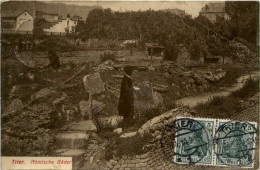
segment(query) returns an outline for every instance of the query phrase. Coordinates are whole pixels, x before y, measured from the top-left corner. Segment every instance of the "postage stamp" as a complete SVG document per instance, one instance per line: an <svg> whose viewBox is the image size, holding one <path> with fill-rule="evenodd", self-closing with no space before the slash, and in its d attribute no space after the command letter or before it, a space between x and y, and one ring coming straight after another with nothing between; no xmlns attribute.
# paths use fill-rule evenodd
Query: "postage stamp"
<svg viewBox="0 0 260 170"><path fill-rule="evenodd" d="M212 160L213 155L212 153L213 149L213 145L214 127L216 124L215 120L211 119L195 118L178 118L176 121L175 146L174 151L174 163L181 164L196 164L209 165L213 165L213 158Z"/></svg>
<svg viewBox="0 0 260 170"><path fill-rule="evenodd" d="M218 120L218 128L217 128L214 140L215 140L215 153L216 157L215 164L217 166L229 166L236 167L253 168L254 164L254 158L256 138L256 123L248 122L234 121L222 120Z"/></svg>
<svg viewBox="0 0 260 170"><path fill-rule="evenodd" d="M253 122L234 121L217 119L193 118L178 117L174 123L174 141L174 145L173 162L177 164L190 164L205 165L222 166L229 167L254 168L254 160L256 140L256 128L257 124Z"/></svg>

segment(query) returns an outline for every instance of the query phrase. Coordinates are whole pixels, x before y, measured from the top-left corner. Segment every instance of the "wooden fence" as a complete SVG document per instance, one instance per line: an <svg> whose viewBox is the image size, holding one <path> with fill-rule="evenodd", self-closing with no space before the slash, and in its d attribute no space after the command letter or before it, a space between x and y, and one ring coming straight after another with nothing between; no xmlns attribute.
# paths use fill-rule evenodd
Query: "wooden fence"
<svg viewBox="0 0 260 170"><path fill-rule="evenodd" d="M16 34L29 35L33 35L33 31L26 31L12 30L3 30L2 28L1 33L2 34ZM60 36L64 36L68 34L64 32L44 32L44 35L51 35Z"/></svg>
<svg viewBox="0 0 260 170"><path fill-rule="evenodd" d="M25 34L29 35L32 35L34 33L31 31L24 31L10 30L3 30L2 28L1 33L2 34L20 34L27 35Z"/></svg>

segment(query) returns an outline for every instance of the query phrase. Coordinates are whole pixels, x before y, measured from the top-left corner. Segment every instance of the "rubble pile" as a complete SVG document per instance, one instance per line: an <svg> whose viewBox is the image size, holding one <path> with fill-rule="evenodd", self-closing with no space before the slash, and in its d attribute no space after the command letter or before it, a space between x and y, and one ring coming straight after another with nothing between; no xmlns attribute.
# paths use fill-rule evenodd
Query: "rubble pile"
<svg viewBox="0 0 260 170"><path fill-rule="evenodd" d="M43 155L50 154L53 150L54 145L53 141L54 139L53 134L60 128L78 118L79 112L78 106L72 103L69 96L64 92L59 92L63 88L55 89L54 87L42 88L37 83L29 83L27 84L20 84L11 86L10 92L5 101L7 101L2 111L2 136L3 146L2 153L9 156L12 155Z"/></svg>
<svg viewBox="0 0 260 170"><path fill-rule="evenodd" d="M107 71L116 69L114 67L114 62L110 60L108 60L104 62L99 65L99 70L106 70Z"/></svg>
<svg viewBox="0 0 260 170"><path fill-rule="evenodd" d="M10 156L10 154L19 155L26 155L30 154L35 155L42 155L46 154L53 145L53 139L51 136L51 128L54 124L59 123L59 119L62 121L62 118L57 118L53 109L49 104L45 103L37 103L27 108L20 111L22 113L17 114L11 118L6 122L2 122L2 148L6 148L6 152L2 150L3 154ZM19 143L23 145L22 148ZM41 137L46 136L43 138ZM25 143L30 142L27 144Z"/></svg>
<svg viewBox="0 0 260 170"><path fill-rule="evenodd" d="M46 67L49 63L49 61L47 57L49 55L46 53L39 53L33 54L30 52L22 52L24 53L19 53L18 55L18 53L15 55L18 60L26 66L30 68L41 68Z"/></svg>
<svg viewBox="0 0 260 170"><path fill-rule="evenodd" d="M201 91L206 90L209 88L210 84L215 83L219 81L226 76L226 71L222 70L213 71L197 70L192 70L188 71L184 70L182 72L173 70L174 69L168 69L169 74L171 74L172 78L175 79L176 79L176 77L181 79L182 87L182 88L191 89L196 89ZM174 84L171 85L175 86L181 83L176 81Z"/></svg>
<svg viewBox="0 0 260 170"><path fill-rule="evenodd" d="M95 166L101 162L106 151L105 144L112 142L111 138L101 139L102 130L107 130L114 135L127 140L137 135L144 136L148 134L152 136L152 140L146 143L141 149L143 153L134 156L126 155L119 157L115 154L113 159L106 165L107 169L116 168L173 169L177 167L165 158L173 153L172 133L164 133L166 125L171 123L179 116L192 117L191 112L183 108L174 109L166 107L166 102L170 101L174 103L176 99L186 96L201 93L209 90L226 76L226 70L207 67L196 68L186 67L192 61L186 48L182 48L177 59L177 63L172 61L135 59L140 56L127 57L128 53L119 53L115 59L107 59L100 63L98 56L104 55L104 51L83 51L73 53L69 52L60 54L61 58L61 68L54 70L42 69L48 62L47 57L38 55L35 59L31 54L27 59L25 53L19 56L23 67L28 66L24 71L15 72L16 67L12 65L7 69L5 88L8 94L4 99L2 110L2 153L7 156L20 155L44 156L48 155L59 156L71 156L79 163L83 163L86 168L101 169ZM120 87L124 73L123 69L127 64L134 67L133 80L135 99L134 103L136 114L141 121L136 123L136 131L126 132L118 127L122 120L122 116L118 116L117 109ZM252 106L257 102L256 97L246 101L241 101L241 106L247 108ZM247 55L247 50L243 47L238 47L246 52L241 58ZM145 117L147 112L152 119L143 124L149 118ZM160 115L165 108L169 111ZM93 120L88 120L91 112ZM74 167L80 165L75 162ZM116 153L116 148L111 153ZM163 149L161 143L165 144Z"/></svg>

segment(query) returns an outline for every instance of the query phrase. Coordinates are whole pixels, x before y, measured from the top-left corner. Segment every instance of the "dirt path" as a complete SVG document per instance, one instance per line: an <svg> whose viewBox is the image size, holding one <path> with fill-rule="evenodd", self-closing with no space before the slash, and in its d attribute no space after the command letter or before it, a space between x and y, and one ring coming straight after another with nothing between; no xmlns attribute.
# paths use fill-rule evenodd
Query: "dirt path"
<svg viewBox="0 0 260 170"><path fill-rule="evenodd" d="M240 89L243 87L246 81L246 80L250 79L250 76L253 79L258 79L259 75L259 73L260 72L256 71L248 75L244 75L237 79L237 83L234 84L230 87L228 87L224 88L224 90L217 92L211 93L201 94L197 96L186 97L178 100L176 101L176 105L178 106L182 105L186 106L193 107L200 103L204 103L211 99L212 98L218 96L227 96L231 94L231 93Z"/></svg>

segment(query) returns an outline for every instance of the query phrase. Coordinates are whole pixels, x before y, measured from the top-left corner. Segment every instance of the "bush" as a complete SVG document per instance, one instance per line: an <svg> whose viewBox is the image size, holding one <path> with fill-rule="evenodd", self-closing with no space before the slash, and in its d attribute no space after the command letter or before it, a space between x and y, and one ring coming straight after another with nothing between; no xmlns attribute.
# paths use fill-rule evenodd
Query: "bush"
<svg viewBox="0 0 260 170"><path fill-rule="evenodd" d="M74 51L79 50L79 48L76 44L72 44L62 37L50 36L49 36L44 40L40 43L40 44L36 46L35 50L42 51L50 51L50 50L58 52L66 52L74 50Z"/></svg>
<svg viewBox="0 0 260 170"><path fill-rule="evenodd" d="M33 34L36 39L43 39L44 37L44 33L42 28L37 27L33 30Z"/></svg>
<svg viewBox="0 0 260 170"><path fill-rule="evenodd" d="M203 117L218 118L229 118L233 115L240 111L240 109L239 100L236 98L227 97L217 96L218 97L214 97L208 101L209 102L202 104L204 103L198 104L199 105L195 106L195 109L199 116Z"/></svg>
<svg viewBox="0 0 260 170"><path fill-rule="evenodd" d="M177 59L179 51L178 47L174 46L169 46L171 47L166 47L164 54L164 59L166 60L175 61Z"/></svg>
<svg viewBox="0 0 260 170"><path fill-rule="evenodd" d="M253 43L251 43L244 39L239 37L235 37L234 40L235 41L239 42L248 47L251 51L256 52L257 48L255 44Z"/></svg>
<svg viewBox="0 0 260 170"><path fill-rule="evenodd" d="M229 86L231 84L236 83L236 81L244 72L245 74L245 69L243 69L235 67L230 67L229 69L228 67L226 73L225 77L224 77L218 82L217 82L216 86L222 87Z"/></svg>
<svg viewBox="0 0 260 170"><path fill-rule="evenodd" d="M244 87L237 91L233 92L231 96L234 97L240 98L243 99L247 98L251 96L252 96L258 92L259 92L259 82L251 79L250 79L245 83Z"/></svg>
<svg viewBox="0 0 260 170"><path fill-rule="evenodd" d="M252 96L258 92L259 92L258 85L258 81L256 81L249 79L246 83L244 87L239 90L232 93L228 96L226 97L220 96L214 97L204 104L202 103L195 106L195 111L196 111L198 115L197 116L205 117L220 118L230 118L240 112L241 112L242 107L241 109L239 100L244 100L249 97Z"/></svg>

